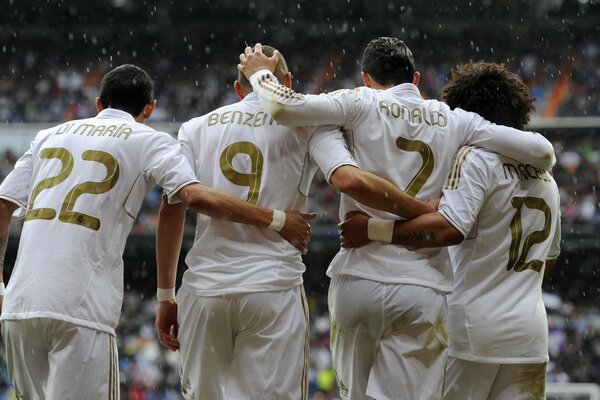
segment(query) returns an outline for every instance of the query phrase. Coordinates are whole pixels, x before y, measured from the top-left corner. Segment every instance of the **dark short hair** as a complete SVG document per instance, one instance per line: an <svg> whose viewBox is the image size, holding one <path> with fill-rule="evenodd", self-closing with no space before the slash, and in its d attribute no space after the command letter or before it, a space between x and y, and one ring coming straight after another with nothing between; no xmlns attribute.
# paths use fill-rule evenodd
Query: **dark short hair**
<svg viewBox="0 0 600 400"><path fill-rule="evenodd" d="M275 68L274 75L278 78L279 82L283 84L283 80L285 76L289 73L289 70L284 56L280 52L280 58ZM238 71L238 77L237 79L242 86L250 91L253 89L249 81L244 74L240 71ZM274 47L267 45L262 45L262 51L267 57L271 57L276 49Z"/></svg>
<svg viewBox="0 0 600 400"><path fill-rule="evenodd" d="M124 64L115 68L105 75L101 83L100 96L100 100L104 108L113 108L125 111L136 117L143 111L145 105L151 103L154 99L154 85L152 80L148 74L142 69L132 64Z"/></svg>
<svg viewBox="0 0 600 400"><path fill-rule="evenodd" d="M529 121L531 113L535 110L534 99L526 86L515 73L509 71L505 65L480 61L481 62L470 62L459 66L453 70L451 78L443 90L442 99L453 109L458 107L467 111L475 112L484 118L494 123L523 129Z"/></svg>
<svg viewBox="0 0 600 400"><path fill-rule="evenodd" d="M411 51L403 41L397 38L391 37L379 37L369 42L364 50L361 68L363 72L369 73L376 82L383 85L387 85L391 84L396 85L403 83L412 82L414 74L416 70L413 56Z"/></svg>

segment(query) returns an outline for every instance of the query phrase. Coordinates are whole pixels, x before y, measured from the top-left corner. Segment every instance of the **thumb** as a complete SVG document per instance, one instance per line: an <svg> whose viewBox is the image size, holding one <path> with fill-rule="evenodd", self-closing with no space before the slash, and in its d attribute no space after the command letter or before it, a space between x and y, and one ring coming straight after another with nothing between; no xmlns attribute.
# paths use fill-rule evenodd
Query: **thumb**
<svg viewBox="0 0 600 400"><path fill-rule="evenodd" d="M317 216L317 214L315 213L300 213L300 216L305 220L312 220L316 218Z"/></svg>

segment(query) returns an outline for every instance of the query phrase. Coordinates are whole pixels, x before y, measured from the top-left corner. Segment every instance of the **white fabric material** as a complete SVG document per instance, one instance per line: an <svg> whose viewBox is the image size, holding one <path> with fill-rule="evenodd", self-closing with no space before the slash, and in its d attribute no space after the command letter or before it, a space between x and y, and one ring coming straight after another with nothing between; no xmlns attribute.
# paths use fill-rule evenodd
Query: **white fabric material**
<svg viewBox="0 0 600 400"><path fill-rule="evenodd" d="M453 225L466 236L471 237L459 245L448 248L454 271L454 291L448 296L449 312L449 354L454 357L472 361L495 363L542 363L548 361L548 332L546 314L542 296L543 263L547 260L553 243L558 243L560 219L559 193L555 182L549 173L479 149L472 149L449 177L438 211ZM523 262L531 262L537 260L539 270L525 268ZM519 255L524 256L519 264L511 265L509 259L517 260ZM528 242L533 244L528 251L523 249ZM553 249L556 255L560 249Z"/></svg>
<svg viewBox="0 0 600 400"><path fill-rule="evenodd" d="M393 236L395 221L393 220L386 220L374 218L370 218L368 221L368 239L374 241L379 241L385 243L391 243Z"/></svg>
<svg viewBox="0 0 600 400"><path fill-rule="evenodd" d="M329 155L329 160L321 166L326 176L339 165L355 164L343 142L335 139L335 135L342 136L339 131L321 132L321 142L309 144L313 129L291 129L277 124L264 111L256 95L251 93L241 101L221 108L183 124L178 134L183 152L202 182L265 207L281 210L305 210L310 185L318 167L312 158L311 151ZM188 267L183 278L183 286L197 295L212 296L231 293L269 291L289 289L300 285L305 268L299 251L274 231L198 215L194 245L186 257Z"/></svg>
<svg viewBox="0 0 600 400"><path fill-rule="evenodd" d="M375 399L380 400L422 400L441 399L447 350L446 315L446 300L442 293L422 286L382 283L344 275L335 275L331 282L329 292L329 307L332 320L331 341L333 362L340 389L340 397L345 400Z"/></svg>
<svg viewBox="0 0 600 400"><path fill-rule="evenodd" d="M342 127L349 141L350 150L360 167L381 176L422 199L439 197L454 154L462 145L469 144L484 147L530 163L553 164L554 155L551 143L540 135L493 124L472 113L458 109L451 111L447 105L435 100L424 100L415 85L405 83L383 91L362 87L352 90L340 90L328 95L301 95L282 90L273 74L263 71L251 76L251 82L261 101L279 122L294 126L322 124L334 124ZM374 242L359 249L342 249L333 260L327 275L346 274L379 281L421 285L447 292L451 291L451 271L440 261L440 249L417 249L399 246L392 246ZM366 212L369 216L392 220L395 216L362 206L347 196L342 195L340 216L355 210Z"/></svg>
<svg viewBox="0 0 600 400"><path fill-rule="evenodd" d="M0 196L28 209L20 239L18 255L3 304L2 319L49 318L62 320L113 334L120 315L123 293L123 267L122 254L128 235L143 201L150 189L157 184L163 187L172 199L182 186L198 181L175 141L171 136L134 121L132 116L120 110L104 109L97 117L69 122L39 132L28 151L0 186Z"/></svg>
<svg viewBox="0 0 600 400"><path fill-rule="evenodd" d="M196 297L183 287L177 294L179 328L178 337L180 344L182 394L188 400L253 400L257 399L272 400L306 400L308 388L308 309L302 286L283 291L224 295L219 297Z"/></svg>
<svg viewBox="0 0 600 400"><path fill-rule="evenodd" d="M267 228L272 229L278 232L284 227L286 218L286 214L284 212L277 210L273 210L273 217L271 222Z"/></svg>
<svg viewBox="0 0 600 400"><path fill-rule="evenodd" d="M25 399L67 399L118 400L120 391L117 347L115 337L107 333L58 320L33 318L24 320L10 320L2 322L2 336L6 344L8 368L12 385L18 397Z"/></svg>
<svg viewBox="0 0 600 400"><path fill-rule="evenodd" d="M546 400L545 392L546 376L546 363L530 364L505 364L485 363L462 360L449 356L448 360L444 393L444 400L477 400L481 399L494 400Z"/></svg>

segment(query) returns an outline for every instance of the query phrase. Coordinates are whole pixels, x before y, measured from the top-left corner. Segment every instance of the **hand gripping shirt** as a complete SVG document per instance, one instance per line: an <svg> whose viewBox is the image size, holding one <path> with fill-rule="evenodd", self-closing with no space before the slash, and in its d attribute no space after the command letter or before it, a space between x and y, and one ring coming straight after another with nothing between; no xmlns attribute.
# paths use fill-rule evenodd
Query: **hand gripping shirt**
<svg viewBox="0 0 600 400"><path fill-rule="evenodd" d="M26 209L17 258L8 286L2 309L2 319L54 318L113 334L119 318L123 294L123 264L122 255L128 235L148 191L157 184L163 187L170 197L174 196L182 187L197 180L174 138L135 121L129 113L113 109L105 109L93 118L72 121L38 132L30 147L0 186L0 198L8 200Z"/></svg>
<svg viewBox="0 0 600 400"><path fill-rule="evenodd" d="M327 178L340 165L356 165L349 153L340 132L326 128L313 133L313 128L293 129L277 124L263 109L255 94L251 93L241 101L221 108L185 123L181 126L178 137L184 154L203 183L223 190L255 204L279 210L304 210L311 182L319 165ZM299 251L273 230L209 218L198 214L194 244L186 257L187 268L183 277L183 285L197 295L208 296L236 293L283 290L302 284L302 275L305 269Z"/></svg>
<svg viewBox="0 0 600 400"><path fill-rule="evenodd" d="M439 211L448 221L467 238L462 243L448 248L454 272L454 291L448 295L449 333L449 354L454 357L472 361L495 363L542 363L548 361L548 330L545 308L542 299L542 284L545 260L556 258L560 251L560 214L558 189L552 176L546 171L479 149L464 147L457 154L445 185Z"/></svg>
<svg viewBox="0 0 600 400"><path fill-rule="evenodd" d="M251 76L250 80L263 105L279 122L293 126L332 124L341 126L348 138L350 150L359 166L388 180L411 195L424 200L439 197L454 154L462 145L471 144L504 154L521 161L547 167L554 163L554 152L551 144L542 135L493 124L475 114L459 109L452 110L444 103L434 100L424 100L415 85L408 83L398 85L385 90L378 90L362 87L351 90L340 90L327 95L300 95L278 84L275 77L267 71L260 71ZM377 241L360 248L340 251L330 264L328 275L345 274L382 282L416 284L447 292L451 290L451 267L441 259L441 249L419 249L411 247L384 245ZM342 194L340 210L341 220L350 211L360 210L374 217L392 220L396 216L363 206Z"/></svg>

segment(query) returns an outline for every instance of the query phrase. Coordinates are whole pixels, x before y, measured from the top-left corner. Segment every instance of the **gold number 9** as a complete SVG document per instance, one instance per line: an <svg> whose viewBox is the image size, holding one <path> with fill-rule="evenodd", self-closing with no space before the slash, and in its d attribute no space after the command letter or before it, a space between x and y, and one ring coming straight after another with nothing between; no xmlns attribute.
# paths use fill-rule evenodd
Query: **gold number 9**
<svg viewBox="0 0 600 400"><path fill-rule="evenodd" d="M240 186L247 186L248 190L247 201L253 204L257 204L259 197L263 165L263 155L259 148L254 143L244 141L234 143L226 147L221 154L220 159L220 168L226 178L233 183ZM249 173L240 172L234 169L233 164L233 158L239 154L244 154L248 156L250 160L250 169Z"/></svg>

